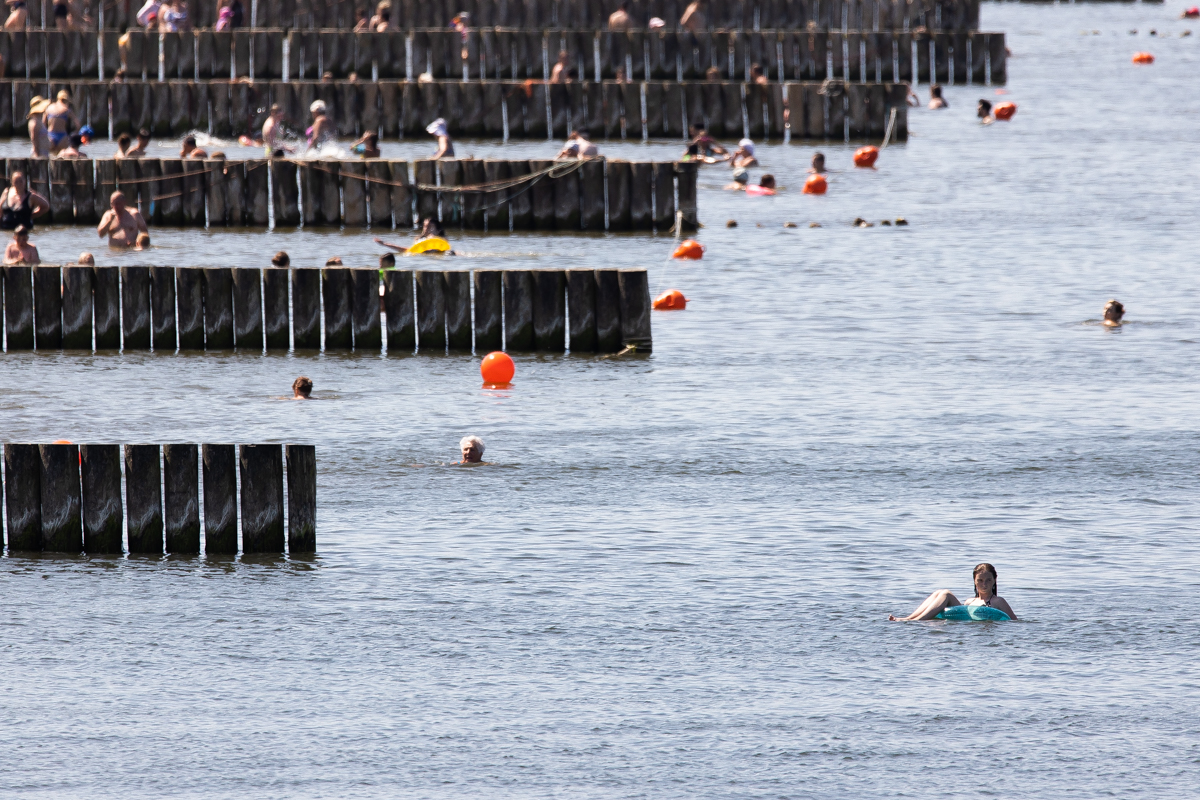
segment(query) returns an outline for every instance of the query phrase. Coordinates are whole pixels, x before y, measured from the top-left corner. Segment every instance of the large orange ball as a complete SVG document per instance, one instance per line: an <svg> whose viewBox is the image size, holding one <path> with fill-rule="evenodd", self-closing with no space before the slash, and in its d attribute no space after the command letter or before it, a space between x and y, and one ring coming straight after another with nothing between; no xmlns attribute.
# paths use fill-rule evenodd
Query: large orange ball
<svg viewBox="0 0 1200 800"><path fill-rule="evenodd" d="M856 167L861 167L866 168L873 167L879 155L879 149L873 146L867 146L859 149L854 153L853 160Z"/></svg>
<svg viewBox="0 0 1200 800"><path fill-rule="evenodd" d="M481 373L484 383L500 385L510 383L515 373L515 364L509 355L500 351L496 351L487 355L481 362Z"/></svg>
<svg viewBox="0 0 1200 800"><path fill-rule="evenodd" d="M1003 102L996 105L993 111L995 118L999 120L1010 120L1015 114L1017 110L1016 104L1011 102Z"/></svg>
<svg viewBox="0 0 1200 800"><path fill-rule="evenodd" d="M827 182L823 175L818 174L814 174L807 179L803 188L803 193L808 194L824 194L827 190Z"/></svg>
<svg viewBox="0 0 1200 800"><path fill-rule="evenodd" d="M1145 52L1138 52L1133 55L1132 59L1133 63L1140 64L1150 64L1154 62L1155 58L1151 53Z"/></svg>
<svg viewBox="0 0 1200 800"><path fill-rule="evenodd" d="M697 260L703 257L705 250L704 246L692 239L687 239L680 244L672 254L672 259L684 259Z"/></svg>
<svg viewBox="0 0 1200 800"><path fill-rule="evenodd" d="M681 310L686 308L687 299L679 290L673 289L665 292L653 301L653 308L657 310Z"/></svg>

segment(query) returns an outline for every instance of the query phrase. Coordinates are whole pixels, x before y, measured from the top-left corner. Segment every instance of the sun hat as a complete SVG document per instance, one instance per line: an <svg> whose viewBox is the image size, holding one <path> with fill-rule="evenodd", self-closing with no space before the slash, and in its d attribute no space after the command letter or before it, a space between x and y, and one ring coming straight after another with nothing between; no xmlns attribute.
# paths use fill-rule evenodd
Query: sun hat
<svg viewBox="0 0 1200 800"><path fill-rule="evenodd" d="M738 168L734 170L732 177L734 181L744 185L748 183L749 179L749 172L744 168Z"/></svg>
<svg viewBox="0 0 1200 800"><path fill-rule="evenodd" d="M744 138L739 141L739 146L752 156L754 155L754 144L752 140L747 138Z"/></svg>
<svg viewBox="0 0 1200 800"><path fill-rule="evenodd" d="M426 132L436 137L444 136L448 136L447 124L444 118L437 118L426 128Z"/></svg>
<svg viewBox="0 0 1200 800"><path fill-rule="evenodd" d="M316 114L322 114L326 113L326 104L321 100L316 100L309 107L311 113Z"/></svg>

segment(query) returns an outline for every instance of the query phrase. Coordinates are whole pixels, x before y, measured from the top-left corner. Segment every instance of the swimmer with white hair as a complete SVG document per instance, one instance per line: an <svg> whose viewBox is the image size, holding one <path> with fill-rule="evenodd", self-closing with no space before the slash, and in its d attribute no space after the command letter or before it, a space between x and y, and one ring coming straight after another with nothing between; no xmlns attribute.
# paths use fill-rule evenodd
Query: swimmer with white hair
<svg viewBox="0 0 1200 800"><path fill-rule="evenodd" d="M485 449L484 441L479 437L472 434L461 439L460 446L463 464L474 463L483 463L482 459Z"/></svg>
<svg viewBox="0 0 1200 800"><path fill-rule="evenodd" d="M309 149L318 149L327 142L336 140L336 129L334 124L327 114L326 104L321 100L316 100L310 106L310 112L313 117L313 124L306 131Z"/></svg>
<svg viewBox="0 0 1200 800"><path fill-rule="evenodd" d="M754 142L747 138L740 140L737 148L730 158L730 166L734 169L755 167L760 165L755 156Z"/></svg>

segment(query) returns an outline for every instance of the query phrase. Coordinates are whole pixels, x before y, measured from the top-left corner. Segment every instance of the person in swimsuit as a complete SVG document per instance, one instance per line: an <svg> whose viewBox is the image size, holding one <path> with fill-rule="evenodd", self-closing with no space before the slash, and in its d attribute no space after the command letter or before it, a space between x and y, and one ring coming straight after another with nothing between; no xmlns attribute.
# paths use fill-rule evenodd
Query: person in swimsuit
<svg viewBox="0 0 1200 800"><path fill-rule="evenodd" d="M928 105L928 109L935 110L948 108L948 104L943 96L943 91L940 85L934 84L929 87L930 97L930 101Z"/></svg>
<svg viewBox="0 0 1200 800"><path fill-rule="evenodd" d="M318 149L326 143L336 139L336 131L332 120L328 118L326 104L320 100L316 100L310 106L310 112L313 116L313 125L306 131L308 143L308 149Z"/></svg>
<svg viewBox="0 0 1200 800"><path fill-rule="evenodd" d="M745 138L739 141L738 147L732 155L729 162L732 169L758 167L759 163L756 158L753 140Z"/></svg>
<svg viewBox="0 0 1200 800"><path fill-rule="evenodd" d="M293 383L293 399L298 400L310 400L313 388L313 381L306 376L299 376Z"/></svg>
<svg viewBox="0 0 1200 800"><path fill-rule="evenodd" d="M49 204L46 198L28 189L26 176L20 171L15 171L11 177L11 185L0 194L0 229L13 230L22 225L30 231L34 228L34 216L40 216L49 210Z"/></svg>
<svg viewBox="0 0 1200 800"><path fill-rule="evenodd" d="M1007 602L997 594L997 572L990 563L981 563L976 566L973 573L975 588L975 596L965 604L969 606L983 605L998 609L1008 615L1011 620L1017 620L1017 616ZM949 590L939 590L930 595L914 612L906 617L898 618L889 614L889 621L899 621L927 620L936 618L938 614L950 607L964 605Z"/></svg>
<svg viewBox="0 0 1200 800"><path fill-rule="evenodd" d="M43 120L44 111L50 106L50 102L39 96L30 99L30 109L27 115L28 129L32 147L31 154L33 158L46 158L50 156L51 143L48 132Z"/></svg>
<svg viewBox="0 0 1200 800"><path fill-rule="evenodd" d="M455 157L453 145L448 133L447 123L444 118L439 117L427 127L427 133L437 138L438 146L438 150L431 158L435 160L442 159L451 159Z"/></svg>
<svg viewBox="0 0 1200 800"><path fill-rule="evenodd" d="M208 158L208 154L198 146L194 136L188 135L182 141L181 145L180 158L185 159L191 158L196 159L201 159Z"/></svg>
<svg viewBox="0 0 1200 800"><path fill-rule="evenodd" d="M13 239L7 246L4 257L4 264L9 265L21 264L26 265L35 265L40 263L40 257L36 247L29 242L29 229L21 225L15 229Z"/></svg>
<svg viewBox="0 0 1200 800"><path fill-rule="evenodd" d="M147 226L138 209L127 209L125 196L119 191L115 191L110 198L111 208L105 213L97 229L99 237L109 236L109 247L122 248L136 248L139 233L148 232Z"/></svg>
<svg viewBox="0 0 1200 800"><path fill-rule="evenodd" d="M1123 304L1116 299L1112 299L1105 305L1103 313L1103 324L1107 327L1118 327L1122 325L1122 320L1125 310Z"/></svg>
<svg viewBox="0 0 1200 800"><path fill-rule="evenodd" d="M285 114L282 108L277 104L272 104L268 118L264 122L262 130L262 136L267 158L277 157L280 151L287 153L294 152L294 149L282 143L284 134L283 125Z"/></svg>
<svg viewBox="0 0 1200 800"><path fill-rule="evenodd" d="M3 26L4 30L9 31L24 31L28 23L28 10L24 0L7 0L6 4L10 7L10 12Z"/></svg>
<svg viewBox="0 0 1200 800"><path fill-rule="evenodd" d="M364 159L380 157L380 151L378 145L378 134L374 131L368 131L355 142L351 146L351 151Z"/></svg>
<svg viewBox="0 0 1200 800"><path fill-rule="evenodd" d="M78 118L70 106L70 94L65 90L60 90L56 97L56 101L46 108L43 114L43 121L48 133L51 145L51 153L56 154L68 145L71 132L78 129L80 125Z"/></svg>

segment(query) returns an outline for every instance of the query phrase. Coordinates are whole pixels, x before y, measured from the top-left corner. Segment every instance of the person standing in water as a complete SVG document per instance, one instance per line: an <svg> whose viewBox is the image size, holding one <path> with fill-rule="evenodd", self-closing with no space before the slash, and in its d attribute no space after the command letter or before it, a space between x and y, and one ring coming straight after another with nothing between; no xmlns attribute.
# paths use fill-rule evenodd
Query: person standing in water
<svg viewBox="0 0 1200 800"><path fill-rule="evenodd" d="M20 170L12 172L11 181L12 185L0 193L0 229L12 230L23 225L28 231L34 228L34 217L46 213L50 208L48 200L39 194L28 189L26 176Z"/></svg>
<svg viewBox="0 0 1200 800"><path fill-rule="evenodd" d="M975 588L975 596L964 605L969 606L987 606L1004 612L1012 620L1017 620L1017 616L1007 602L997 594L997 571L990 563L981 563L974 568L973 577ZM908 616L899 618L889 614L890 621L905 621L928 620L936 618L938 614L950 607L963 605L949 590L939 590L930 595L917 609Z"/></svg>
<svg viewBox="0 0 1200 800"><path fill-rule="evenodd" d="M137 246L139 233L148 233L148 228L138 209L127 209L125 197L121 191L115 191L110 198L111 208L105 213L97 229L99 237L108 236L110 248L132 248Z"/></svg>
<svg viewBox="0 0 1200 800"><path fill-rule="evenodd" d="M70 131L77 130L80 126L77 116L70 106L70 94L65 90L60 90L56 96L56 101L48 106L43 113L43 121L48 133L51 145L51 153L56 154L69 144Z"/></svg>
<svg viewBox="0 0 1200 800"><path fill-rule="evenodd" d="M36 265L40 263L40 256L36 247L29 240L29 229L23 225L19 225L14 232L13 240L7 245L3 263L7 265Z"/></svg>
<svg viewBox="0 0 1200 800"><path fill-rule="evenodd" d="M305 376L300 376L292 383L293 395L292 399L299 400L310 400L313 387L313 381L309 378Z"/></svg>
<svg viewBox="0 0 1200 800"><path fill-rule="evenodd" d="M322 100L316 100L310 106L310 112L313 117L313 124L307 130L308 149L320 149L325 143L336 140L336 130L334 125L327 115L327 106Z"/></svg>
<svg viewBox="0 0 1200 800"><path fill-rule="evenodd" d="M448 133L447 123L444 118L439 117L432 122L426 129L428 133L436 138L438 145L438 149L431 158L435 160L442 159L451 159L455 157L455 153L453 144Z"/></svg>
<svg viewBox="0 0 1200 800"><path fill-rule="evenodd" d="M1125 309L1122 303L1115 299L1111 299L1104 307L1103 316L1103 324L1108 327L1120 327L1122 324L1122 319L1125 312Z"/></svg>
<svg viewBox="0 0 1200 800"><path fill-rule="evenodd" d="M29 136L31 141L31 156L35 158L48 158L51 153L51 143L48 131L44 123L43 116L47 108L51 105L49 101L39 96L34 96L30 101L30 107L27 115Z"/></svg>
<svg viewBox="0 0 1200 800"><path fill-rule="evenodd" d="M811 166L808 172L814 174L826 174L825 157L822 153L818 152L813 155L811 162Z"/></svg>
<svg viewBox="0 0 1200 800"><path fill-rule="evenodd" d="M934 84L929 87L930 95L930 101L927 107L932 110L943 109L948 108L948 104L943 97L942 88L940 85Z"/></svg>

